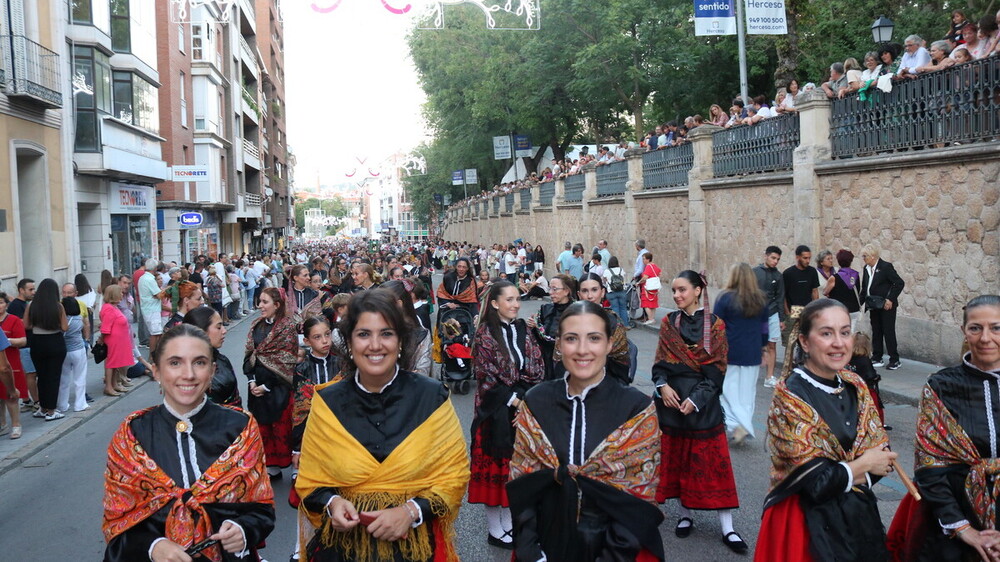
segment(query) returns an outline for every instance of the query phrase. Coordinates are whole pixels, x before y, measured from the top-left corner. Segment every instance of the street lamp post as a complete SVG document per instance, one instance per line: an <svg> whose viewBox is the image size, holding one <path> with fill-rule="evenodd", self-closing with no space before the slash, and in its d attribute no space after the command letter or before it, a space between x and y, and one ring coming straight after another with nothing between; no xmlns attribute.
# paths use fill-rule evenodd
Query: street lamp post
<svg viewBox="0 0 1000 562"><path fill-rule="evenodd" d="M872 25L871 28L873 39L876 44L882 45L890 42L891 40L894 28L894 23L889 19L884 16L880 16Z"/></svg>

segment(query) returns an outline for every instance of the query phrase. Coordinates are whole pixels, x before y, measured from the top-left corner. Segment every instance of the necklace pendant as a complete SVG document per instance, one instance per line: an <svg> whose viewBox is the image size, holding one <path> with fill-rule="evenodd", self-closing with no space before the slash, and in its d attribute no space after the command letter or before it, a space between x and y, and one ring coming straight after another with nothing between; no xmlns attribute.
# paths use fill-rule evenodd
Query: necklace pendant
<svg viewBox="0 0 1000 562"><path fill-rule="evenodd" d="M182 420L178 421L176 425L176 429L179 433L183 433L187 432L190 426L189 425L186 421Z"/></svg>

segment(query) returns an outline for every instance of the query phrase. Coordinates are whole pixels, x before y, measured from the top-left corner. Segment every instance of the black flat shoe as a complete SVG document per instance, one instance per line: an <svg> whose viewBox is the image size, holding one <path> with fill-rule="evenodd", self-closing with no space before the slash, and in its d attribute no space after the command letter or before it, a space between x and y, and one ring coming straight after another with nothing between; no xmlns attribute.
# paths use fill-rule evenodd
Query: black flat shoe
<svg viewBox="0 0 1000 562"><path fill-rule="evenodd" d="M675 535L679 538L685 538L689 536L693 528L693 520L688 517L683 517L678 520L678 524L675 528ZM686 521L689 523L687 526L682 526L680 525Z"/></svg>
<svg viewBox="0 0 1000 562"><path fill-rule="evenodd" d="M725 535L722 540L729 549L738 554L746 554L749 550L747 545L739 534L734 531ZM735 536L737 540L730 540L729 536Z"/></svg>
<svg viewBox="0 0 1000 562"><path fill-rule="evenodd" d="M489 545L508 550L514 550L514 543L510 532L505 532L503 537L511 537L510 542L505 542L502 538L498 538L494 537L488 533L488 543Z"/></svg>
<svg viewBox="0 0 1000 562"><path fill-rule="evenodd" d="M269 478L271 482L280 481L284 478L282 472L279 472L273 475L269 475Z"/></svg>

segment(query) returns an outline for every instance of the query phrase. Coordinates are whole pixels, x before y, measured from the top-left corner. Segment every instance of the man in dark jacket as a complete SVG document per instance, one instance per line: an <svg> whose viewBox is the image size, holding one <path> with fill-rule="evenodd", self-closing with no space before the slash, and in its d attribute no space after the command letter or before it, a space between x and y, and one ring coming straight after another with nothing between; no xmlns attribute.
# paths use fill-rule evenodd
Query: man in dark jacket
<svg viewBox="0 0 1000 562"><path fill-rule="evenodd" d="M772 387L778 382L774 374L776 355L776 343L781 339L781 331L784 320L784 283L782 274L777 268L782 252L778 246L768 246L765 251L764 261L753 269L759 286L766 296L769 316L768 329L768 343L764 349L763 358L767 374L765 381L765 387Z"/></svg>
<svg viewBox="0 0 1000 562"><path fill-rule="evenodd" d="M886 368L892 370L900 369L900 365L895 327L898 303L898 298L906 284L895 270L892 263L880 259L879 248L869 243L862 250L862 258L865 264L861 288L861 300L865 302L871 316L873 348L872 363L877 368L885 365L882 360L883 350L883 341L889 356L889 362Z"/></svg>

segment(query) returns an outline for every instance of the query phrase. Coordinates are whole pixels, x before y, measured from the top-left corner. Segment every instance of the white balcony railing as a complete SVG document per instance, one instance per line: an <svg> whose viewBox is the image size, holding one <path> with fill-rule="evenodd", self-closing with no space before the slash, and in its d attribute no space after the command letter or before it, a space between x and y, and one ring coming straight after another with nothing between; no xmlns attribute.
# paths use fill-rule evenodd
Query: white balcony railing
<svg viewBox="0 0 1000 562"><path fill-rule="evenodd" d="M258 160L260 160L260 152L258 148L255 143L245 138L243 143L244 151L249 155Z"/></svg>
<svg viewBox="0 0 1000 562"><path fill-rule="evenodd" d="M244 202L247 207L255 207L259 208L262 203L262 198L260 194L248 192L244 194Z"/></svg>

